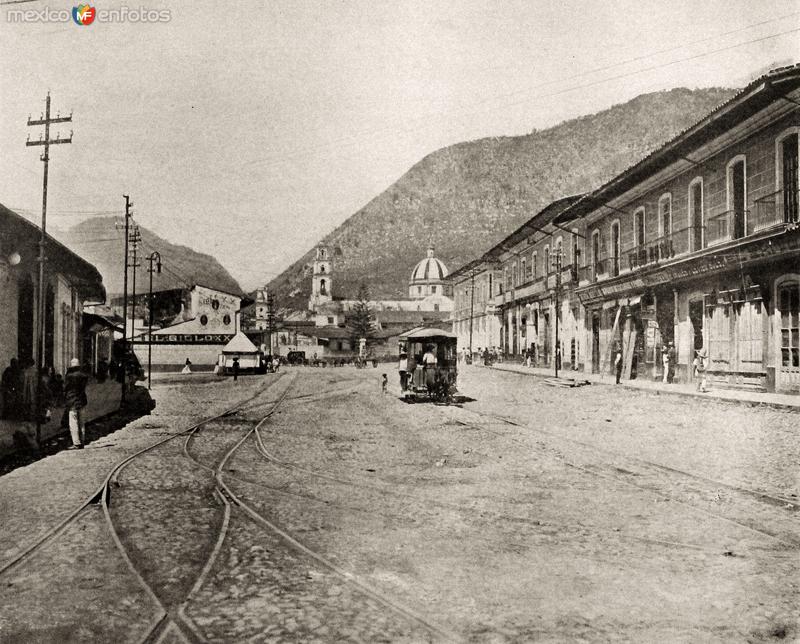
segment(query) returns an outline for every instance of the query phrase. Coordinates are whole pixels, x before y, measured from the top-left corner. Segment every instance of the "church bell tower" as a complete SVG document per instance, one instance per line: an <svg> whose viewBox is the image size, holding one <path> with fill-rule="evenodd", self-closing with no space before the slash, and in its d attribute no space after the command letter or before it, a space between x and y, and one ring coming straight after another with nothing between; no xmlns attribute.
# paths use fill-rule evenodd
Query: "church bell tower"
<svg viewBox="0 0 800 644"><path fill-rule="evenodd" d="M320 246L316 249L316 256L313 264L312 281L312 291L309 306L310 309L315 309L320 305L332 301L332 263L327 248Z"/></svg>

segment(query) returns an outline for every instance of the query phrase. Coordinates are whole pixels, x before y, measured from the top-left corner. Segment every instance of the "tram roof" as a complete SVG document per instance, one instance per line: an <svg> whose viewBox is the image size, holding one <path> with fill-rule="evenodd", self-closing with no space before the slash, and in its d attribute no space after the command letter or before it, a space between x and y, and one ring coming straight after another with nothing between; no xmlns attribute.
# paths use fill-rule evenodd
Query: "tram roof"
<svg viewBox="0 0 800 644"><path fill-rule="evenodd" d="M456 334L442 329L426 327L416 329L400 334L399 338L410 339L441 338L450 338L454 339L458 337Z"/></svg>

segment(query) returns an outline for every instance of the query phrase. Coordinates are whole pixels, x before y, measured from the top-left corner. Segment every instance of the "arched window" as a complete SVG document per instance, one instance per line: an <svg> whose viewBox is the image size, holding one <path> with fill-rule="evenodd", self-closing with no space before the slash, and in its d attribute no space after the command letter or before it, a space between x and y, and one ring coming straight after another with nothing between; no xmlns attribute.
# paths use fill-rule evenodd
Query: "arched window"
<svg viewBox="0 0 800 644"><path fill-rule="evenodd" d="M759 219L758 224L762 227L781 222L787 223L800 221L800 206L797 199L800 194L800 174L798 170L798 157L800 153L800 142L798 136L800 132L800 127L794 126L781 133L776 140L776 196L770 202L783 207L773 207L774 212L765 211L765 206L757 206L756 215Z"/></svg>
<svg viewBox="0 0 800 644"><path fill-rule="evenodd" d="M326 280L322 279L320 282L320 294L322 295L326 295L327 293Z"/></svg>
<svg viewBox="0 0 800 644"><path fill-rule="evenodd" d="M545 245L543 253L543 275L549 275L552 269L550 265L550 249L549 245Z"/></svg>
<svg viewBox="0 0 800 644"><path fill-rule="evenodd" d="M667 259L674 256L674 249L672 237L672 197L670 193L666 193L659 198L659 235L660 239L658 249L660 259Z"/></svg>
<svg viewBox="0 0 800 644"><path fill-rule="evenodd" d="M747 227L746 214L747 193L746 184L746 156L738 155L727 164L727 219L723 218L723 222L720 232L720 240L733 239L738 239L745 236Z"/></svg>
<svg viewBox="0 0 800 644"><path fill-rule="evenodd" d="M615 220L611 226L611 246L610 250L611 262L610 270L613 277L619 275L620 269L620 257L621 253L620 240L620 224L619 220Z"/></svg>
<svg viewBox="0 0 800 644"><path fill-rule="evenodd" d="M647 263L647 250L645 245L646 239L646 214L644 206L634 210L634 245L633 262L634 266L640 266Z"/></svg>
<svg viewBox="0 0 800 644"><path fill-rule="evenodd" d="M689 184L688 201L688 205L690 232L690 251L696 251L703 248L704 216L703 189L703 181L702 177L697 177Z"/></svg>
<svg viewBox="0 0 800 644"><path fill-rule="evenodd" d="M600 234L599 229L592 232L592 252L591 263L592 267L591 276L591 281L596 281L602 269L601 264L601 257Z"/></svg>
<svg viewBox="0 0 800 644"><path fill-rule="evenodd" d="M576 270L579 265L580 263L580 258L579 237L578 230L574 228L571 235L572 249L571 261Z"/></svg>
<svg viewBox="0 0 800 644"><path fill-rule="evenodd" d="M320 267L320 272L324 274L326 272L324 263Z"/></svg>
<svg viewBox="0 0 800 644"><path fill-rule="evenodd" d="M538 256L536 252L533 252L531 259L531 279L534 280L537 278L537 266Z"/></svg>
<svg viewBox="0 0 800 644"><path fill-rule="evenodd" d="M527 279L527 274L526 259L522 257L521 262L521 268L520 273L521 277L520 279L520 283L524 283Z"/></svg>

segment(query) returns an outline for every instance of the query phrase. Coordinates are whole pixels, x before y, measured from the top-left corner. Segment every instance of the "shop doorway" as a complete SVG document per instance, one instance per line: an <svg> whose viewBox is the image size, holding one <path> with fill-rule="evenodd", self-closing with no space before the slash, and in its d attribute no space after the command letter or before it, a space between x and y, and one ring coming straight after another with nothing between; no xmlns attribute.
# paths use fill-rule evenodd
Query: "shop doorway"
<svg viewBox="0 0 800 644"><path fill-rule="evenodd" d="M592 315L592 373L599 373L600 369L600 320L599 315L596 313Z"/></svg>
<svg viewBox="0 0 800 644"><path fill-rule="evenodd" d="M693 335L692 354L690 357L690 364L694 357L694 352L702 349L704 341L703 330L703 300L689 301L689 318Z"/></svg>
<svg viewBox="0 0 800 644"><path fill-rule="evenodd" d="M551 336L550 313L546 311L543 315L544 327L544 339L541 353L545 365L550 366L551 341Z"/></svg>
<svg viewBox="0 0 800 644"><path fill-rule="evenodd" d="M21 365L26 361L33 358L34 320L34 285L30 274L23 274L18 281L17 324L17 357Z"/></svg>

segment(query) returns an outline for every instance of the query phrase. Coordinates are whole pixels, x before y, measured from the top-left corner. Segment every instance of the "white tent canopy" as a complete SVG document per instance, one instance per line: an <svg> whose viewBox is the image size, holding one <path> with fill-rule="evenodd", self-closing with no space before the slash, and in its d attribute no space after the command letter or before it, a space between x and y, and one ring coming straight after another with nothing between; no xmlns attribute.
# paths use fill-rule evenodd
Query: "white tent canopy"
<svg viewBox="0 0 800 644"><path fill-rule="evenodd" d="M258 349L241 330L225 345L222 351L225 354L251 354L258 353Z"/></svg>

